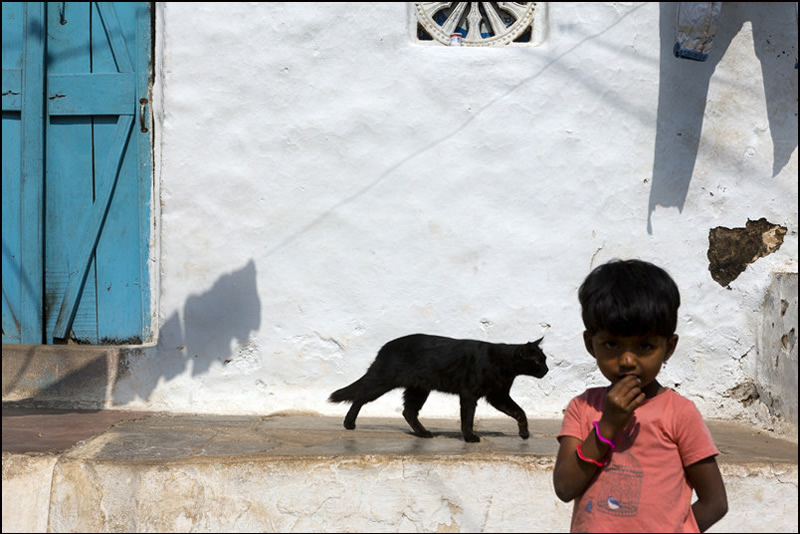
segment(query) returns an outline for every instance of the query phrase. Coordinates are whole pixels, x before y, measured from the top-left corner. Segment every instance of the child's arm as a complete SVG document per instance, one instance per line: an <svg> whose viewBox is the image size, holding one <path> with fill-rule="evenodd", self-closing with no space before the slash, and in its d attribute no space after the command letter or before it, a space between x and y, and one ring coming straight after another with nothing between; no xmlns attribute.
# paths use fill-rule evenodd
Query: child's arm
<svg viewBox="0 0 800 534"><path fill-rule="evenodd" d="M604 462L610 447L603 441L598 439L596 431L592 430L583 441L573 436L562 436L553 475L554 488L557 495L563 502L568 502L582 494L600 467L590 460ZM634 411L643 401L645 397L640 388L641 382L639 378L631 375L624 378L612 386L608 393L603 413L599 421L599 427L605 439L612 439L626 425ZM580 459L576 451L580 443L581 453L585 459Z"/></svg>
<svg viewBox="0 0 800 534"><path fill-rule="evenodd" d="M608 451L608 446L595 438L593 433L583 442L572 436L561 436L559 449L553 475L554 488L557 496L564 502L568 502L581 495L599 468L595 464L579 459L576 452L578 444L581 444L581 450L583 455L588 458L600 459L605 457Z"/></svg>
<svg viewBox="0 0 800 534"><path fill-rule="evenodd" d="M697 494L697 500L691 507L700 531L704 532L723 517L728 512L728 505L725 487L715 458L712 456L691 465L685 468L686 476Z"/></svg>

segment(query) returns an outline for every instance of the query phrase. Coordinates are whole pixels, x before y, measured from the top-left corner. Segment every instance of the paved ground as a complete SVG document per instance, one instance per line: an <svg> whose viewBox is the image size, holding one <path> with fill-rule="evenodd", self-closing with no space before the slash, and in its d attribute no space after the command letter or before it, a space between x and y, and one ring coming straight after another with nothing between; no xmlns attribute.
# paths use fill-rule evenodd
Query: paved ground
<svg viewBox="0 0 800 534"><path fill-rule="evenodd" d="M477 444L464 444L456 420L423 419L424 424L434 433L434 439L423 439L413 436L403 418L359 418L357 430L349 431L342 428L340 418L301 414L262 416L172 415L110 410L85 411L28 409L2 407L2 452L61 454L80 442L81 453L97 459L139 461L172 461L192 457L251 456L434 455L472 455L513 454L546 457L554 457L557 447L555 436L561 423L557 420L530 419L531 439L523 440L516 435L516 424L510 419L487 419L476 422L476 430L483 440ZM708 425L721 453L718 461L732 463L766 462L797 463L798 451L796 443L775 438L763 432L724 422L709 421Z"/></svg>

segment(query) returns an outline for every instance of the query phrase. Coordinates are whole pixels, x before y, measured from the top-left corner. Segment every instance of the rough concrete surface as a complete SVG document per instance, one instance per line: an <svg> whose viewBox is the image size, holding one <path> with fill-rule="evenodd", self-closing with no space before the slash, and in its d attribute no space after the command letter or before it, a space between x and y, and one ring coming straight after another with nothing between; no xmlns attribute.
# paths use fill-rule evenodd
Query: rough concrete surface
<svg viewBox="0 0 800 534"><path fill-rule="evenodd" d="M512 420L486 419L476 422L481 443L467 444L461 438L457 420L425 419L435 438L423 440L412 435L401 418L363 418L354 432L343 429L339 418L300 414L247 417L171 415L114 411L94 412L66 412L3 408L3 531L71 531L326 532L366 531L375 532L426 531L567 532L572 505L557 501L551 483L559 420L531 420L531 439L520 440ZM794 443L728 423L708 422L721 453L719 459L729 495L731 513L711 530L719 532L797 532L797 447ZM763 510L770 510L771 521L764 521Z"/></svg>

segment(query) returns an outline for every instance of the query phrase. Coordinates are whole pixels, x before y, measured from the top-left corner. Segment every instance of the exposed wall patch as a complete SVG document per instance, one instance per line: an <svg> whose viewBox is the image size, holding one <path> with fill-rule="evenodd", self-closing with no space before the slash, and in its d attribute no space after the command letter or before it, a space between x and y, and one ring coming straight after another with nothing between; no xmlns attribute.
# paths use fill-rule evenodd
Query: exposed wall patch
<svg viewBox="0 0 800 534"><path fill-rule="evenodd" d="M712 228L709 232L709 247L707 255L709 262L709 271L713 279L725 288L742 273L749 264L778 250L782 244L787 231L786 227L768 222L764 217L756 221L748 220L744 228L732 228L720 227Z"/></svg>

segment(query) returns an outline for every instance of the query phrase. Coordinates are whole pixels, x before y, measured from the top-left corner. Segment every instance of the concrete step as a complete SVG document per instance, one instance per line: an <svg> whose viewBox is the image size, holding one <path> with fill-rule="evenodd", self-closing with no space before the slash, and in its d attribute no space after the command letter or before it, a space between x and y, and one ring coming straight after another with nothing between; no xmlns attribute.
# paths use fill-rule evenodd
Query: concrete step
<svg viewBox="0 0 800 534"><path fill-rule="evenodd" d="M485 532L567 532L572 506L556 499L551 482L559 420L530 420L531 438L524 441L516 435L516 425L511 419L484 419L475 424L482 441L474 445L462 442L457 420L423 420L435 436L426 440L411 435L403 418L359 418L356 431L343 430L340 419L306 414L288 414L259 417L154 414L119 411L64 411L2 408L2 530L41 532L189 532L398 532L402 531ZM728 492L730 512L711 532L798 532L797 444L728 422L708 421L721 453L718 459Z"/></svg>

